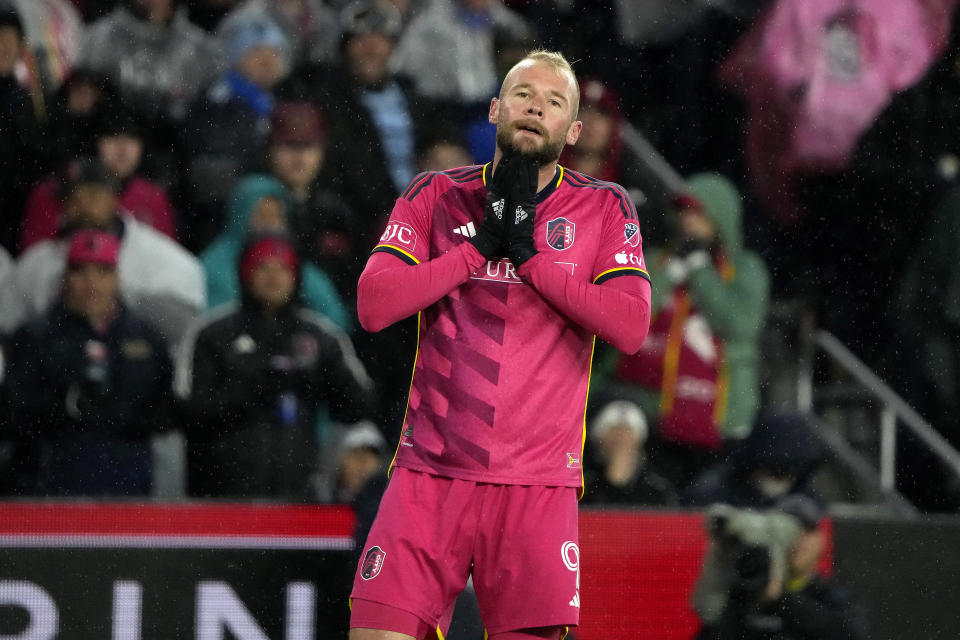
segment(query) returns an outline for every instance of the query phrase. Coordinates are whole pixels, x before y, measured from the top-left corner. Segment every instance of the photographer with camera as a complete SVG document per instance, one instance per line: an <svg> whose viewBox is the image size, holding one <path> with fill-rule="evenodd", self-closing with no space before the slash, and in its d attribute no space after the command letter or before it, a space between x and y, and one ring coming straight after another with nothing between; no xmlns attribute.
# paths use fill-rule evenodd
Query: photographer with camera
<svg viewBox="0 0 960 640"><path fill-rule="evenodd" d="M819 527L822 511L816 500L801 494L791 494L782 499L773 510L763 511L733 508L727 505L715 505L707 512L707 528L710 534L710 547L693 596L694 608L704 624L695 640L861 640L867 637L867 617L847 590L817 571L827 539Z"/></svg>

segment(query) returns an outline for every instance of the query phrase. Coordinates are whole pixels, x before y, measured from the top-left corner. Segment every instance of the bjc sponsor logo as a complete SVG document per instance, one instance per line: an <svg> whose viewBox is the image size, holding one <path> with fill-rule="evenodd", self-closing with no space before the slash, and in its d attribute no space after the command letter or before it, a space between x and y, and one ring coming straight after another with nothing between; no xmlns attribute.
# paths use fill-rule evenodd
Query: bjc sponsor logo
<svg viewBox="0 0 960 640"><path fill-rule="evenodd" d="M390 222L387 226L380 239L380 243L396 243L404 246L412 250L416 247L417 236L416 232L410 225L400 222Z"/></svg>

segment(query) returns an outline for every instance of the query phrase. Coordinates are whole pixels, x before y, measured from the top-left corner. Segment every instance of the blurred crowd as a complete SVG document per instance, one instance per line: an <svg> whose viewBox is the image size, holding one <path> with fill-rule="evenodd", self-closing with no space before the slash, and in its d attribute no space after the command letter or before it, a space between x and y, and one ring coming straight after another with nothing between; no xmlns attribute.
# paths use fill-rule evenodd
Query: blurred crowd
<svg viewBox="0 0 960 640"><path fill-rule="evenodd" d="M824 453L805 416L765 408L765 381L760 379L761 335L772 299L796 298L899 389L953 444L959 444L960 288L951 261L959 245L960 43L951 39L954 0L887 2L551 0L0 0L0 333L2 337L0 491L8 495L146 496L351 502L386 464L400 432L416 341L415 318L369 335L356 322L356 281L398 195L418 173L491 161L495 136L486 114L505 71L532 48L558 49L572 61L581 82L582 139L565 150L560 164L627 187L638 208L643 245L653 280L653 322L642 351L628 357L599 345L589 407L584 500L601 504L773 506L787 494L805 494ZM948 492L929 498L929 508L957 508ZM160 477L171 469L183 476L181 483Z"/></svg>

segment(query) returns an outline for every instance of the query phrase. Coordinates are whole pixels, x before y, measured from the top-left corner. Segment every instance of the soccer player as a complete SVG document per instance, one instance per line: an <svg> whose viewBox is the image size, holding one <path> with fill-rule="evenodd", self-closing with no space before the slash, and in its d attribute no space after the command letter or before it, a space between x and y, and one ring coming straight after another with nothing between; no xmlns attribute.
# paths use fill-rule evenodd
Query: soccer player
<svg viewBox="0 0 960 640"><path fill-rule="evenodd" d="M640 349L649 325L650 289L634 207L622 187L568 171L556 164L564 144L575 144L579 134L577 81L569 64L560 54L535 50L512 68L490 105L489 119L498 129L493 163L418 175L398 199L386 228L358 283L358 312L363 327L372 332L419 312L419 345L402 433L388 486L361 556L351 596L351 640L397 640L443 638L455 598L471 574L489 640L560 639L578 620L580 606L577 501L581 489L585 407L595 335L629 354Z"/></svg>

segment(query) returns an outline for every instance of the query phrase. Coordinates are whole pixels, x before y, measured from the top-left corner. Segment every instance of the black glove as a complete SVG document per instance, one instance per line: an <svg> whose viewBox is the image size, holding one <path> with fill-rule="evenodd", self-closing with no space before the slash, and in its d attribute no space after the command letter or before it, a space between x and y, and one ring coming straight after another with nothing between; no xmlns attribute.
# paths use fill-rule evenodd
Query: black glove
<svg viewBox="0 0 960 640"><path fill-rule="evenodd" d="M511 172L514 176L508 200L511 212L508 219L508 243L507 254L514 266L518 267L538 253L534 246L533 232L536 210L536 199L539 171L539 165L535 160L518 154L511 166Z"/></svg>
<svg viewBox="0 0 960 640"><path fill-rule="evenodd" d="M507 223L505 215L508 206L509 185L512 180L511 173L511 164L513 160L513 156L504 155L499 162L487 185L487 194L483 219L477 229L476 235L468 240L485 258L490 259L504 253L503 248L505 244Z"/></svg>

